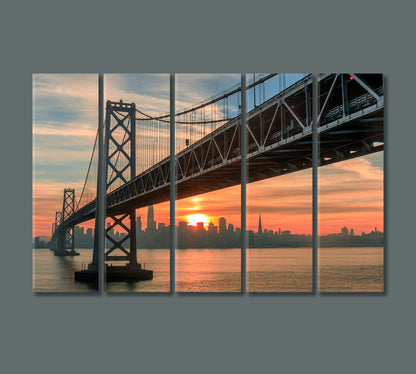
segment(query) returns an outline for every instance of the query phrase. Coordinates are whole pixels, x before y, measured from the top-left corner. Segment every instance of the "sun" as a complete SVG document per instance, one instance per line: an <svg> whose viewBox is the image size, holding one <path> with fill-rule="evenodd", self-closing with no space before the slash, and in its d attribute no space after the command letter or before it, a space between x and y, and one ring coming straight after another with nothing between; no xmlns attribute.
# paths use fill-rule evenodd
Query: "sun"
<svg viewBox="0 0 416 374"><path fill-rule="evenodd" d="M196 226L198 222L203 222L204 226L208 226L210 219L209 217L203 214L193 214L185 217L188 223L192 226Z"/></svg>

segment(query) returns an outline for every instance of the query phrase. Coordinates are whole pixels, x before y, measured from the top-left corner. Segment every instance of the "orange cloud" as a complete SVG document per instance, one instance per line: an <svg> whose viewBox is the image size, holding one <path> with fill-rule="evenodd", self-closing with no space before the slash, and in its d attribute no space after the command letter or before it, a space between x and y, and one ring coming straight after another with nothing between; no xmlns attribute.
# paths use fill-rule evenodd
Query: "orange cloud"
<svg viewBox="0 0 416 374"><path fill-rule="evenodd" d="M354 229L355 233L370 232L376 227L380 231L384 231L383 219L384 197L383 184L384 180L382 167L383 161L383 152L372 155L338 163L320 168L318 181L319 189L319 233L323 234L339 232L343 226Z"/></svg>
<svg viewBox="0 0 416 374"><path fill-rule="evenodd" d="M235 187L226 188L221 190L208 193L189 198L178 200L176 202L176 222L186 220L186 216L193 214L203 214L212 219L214 224L218 226L218 221L221 216L227 219L227 225L230 223L234 224L234 227L241 227L241 186L233 186Z"/></svg>

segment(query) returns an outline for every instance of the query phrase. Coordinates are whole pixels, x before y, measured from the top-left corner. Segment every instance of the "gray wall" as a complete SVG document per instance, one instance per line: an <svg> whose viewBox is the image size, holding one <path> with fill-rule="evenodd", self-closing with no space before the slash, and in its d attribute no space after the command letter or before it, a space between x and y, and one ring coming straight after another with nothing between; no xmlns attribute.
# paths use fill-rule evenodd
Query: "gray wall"
<svg viewBox="0 0 416 374"><path fill-rule="evenodd" d="M416 133L413 113L415 79L414 10L397 2L380 1L368 6L364 1L293 1L284 6L271 1L208 1L198 5L196 1L154 1L148 6L142 2L102 1L97 6L74 0L60 4L56 1L3 3L0 18L1 56L1 197L1 233L2 239L0 331L4 372L69 373L97 370L101 373L112 373L124 370L183 373L262 372L378 373L403 372L413 361L415 327L414 267L416 256L414 238L415 183L413 146ZM149 296L141 295L67 296L36 296L31 291L31 73L76 72L246 72L270 72L348 71L383 72L386 76L386 235L387 239L386 294L375 296L350 295L274 296Z"/></svg>

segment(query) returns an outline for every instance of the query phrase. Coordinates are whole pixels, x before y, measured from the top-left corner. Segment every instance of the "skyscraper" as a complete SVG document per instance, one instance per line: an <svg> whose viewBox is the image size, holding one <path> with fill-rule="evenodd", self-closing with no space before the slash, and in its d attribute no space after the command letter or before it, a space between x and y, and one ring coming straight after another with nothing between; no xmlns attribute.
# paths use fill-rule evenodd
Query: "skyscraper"
<svg viewBox="0 0 416 374"><path fill-rule="evenodd" d="M258 229L258 233L261 233L259 234L263 233L261 220L261 216L259 213L259 218Z"/></svg>
<svg viewBox="0 0 416 374"><path fill-rule="evenodd" d="M155 231L156 229L156 223L154 219L154 212L153 205L152 205L148 207L147 220L147 231Z"/></svg>
<svg viewBox="0 0 416 374"><path fill-rule="evenodd" d="M208 226L208 231L211 233L217 234L218 233L217 228L214 224L213 224L212 219Z"/></svg>
<svg viewBox="0 0 416 374"><path fill-rule="evenodd" d="M141 216L138 216L136 219L136 229L138 232L142 231L142 227Z"/></svg>
<svg viewBox="0 0 416 374"><path fill-rule="evenodd" d="M91 228L87 228L86 232L87 248L93 248L94 243L93 236L93 229Z"/></svg>
<svg viewBox="0 0 416 374"><path fill-rule="evenodd" d="M226 219L223 217L222 216L219 220L219 232L220 234L224 234L226 231Z"/></svg>

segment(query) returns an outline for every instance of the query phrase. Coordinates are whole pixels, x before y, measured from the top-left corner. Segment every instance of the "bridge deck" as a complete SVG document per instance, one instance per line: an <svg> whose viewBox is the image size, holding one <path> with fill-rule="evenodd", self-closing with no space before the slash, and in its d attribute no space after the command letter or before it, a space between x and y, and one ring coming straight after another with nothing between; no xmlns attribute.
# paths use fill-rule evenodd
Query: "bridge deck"
<svg viewBox="0 0 416 374"><path fill-rule="evenodd" d="M384 106L383 78L381 74L366 74L349 76L337 74L323 74L320 78L320 96L319 101L321 112L319 117L320 153L320 166L383 150L384 132L383 118ZM247 162L249 183L312 167L312 76L307 76L301 80L251 111L247 115L248 148ZM184 198L240 184L241 176L240 130L240 119L238 116L177 154L176 159L176 181L177 199ZM120 214L131 208L139 208L169 200L169 159L168 157L107 195L107 214ZM71 226L93 218L95 214L95 200L81 208L64 222L64 226Z"/></svg>

